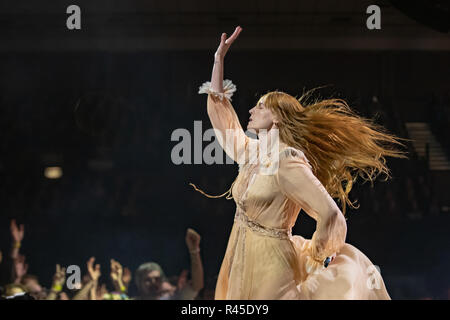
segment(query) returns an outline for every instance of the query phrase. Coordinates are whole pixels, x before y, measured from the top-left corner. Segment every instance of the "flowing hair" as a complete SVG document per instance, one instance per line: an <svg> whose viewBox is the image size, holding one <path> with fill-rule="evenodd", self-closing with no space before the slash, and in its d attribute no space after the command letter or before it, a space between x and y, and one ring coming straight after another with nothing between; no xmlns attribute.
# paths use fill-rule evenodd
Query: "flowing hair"
<svg viewBox="0 0 450 320"><path fill-rule="evenodd" d="M312 166L312 171L325 188L332 198L336 198L342 207L342 211L345 215L347 205L352 208L358 208L349 198L349 193L357 177L372 183L379 174L384 175L386 180L390 177L390 172L386 164L386 157L406 158L405 153L397 147L404 147L399 138L389 133L381 126L356 114L343 99L334 98L321 100L317 99L308 105L306 101L317 87L304 93L299 99L280 91L273 91L263 95L265 105L278 117L279 136L281 141L292 147L302 150Z"/></svg>
<svg viewBox="0 0 450 320"><path fill-rule="evenodd" d="M264 103L278 118L279 137L282 142L303 152L310 163L313 173L325 188L332 198L337 199L345 216L347 205L352 208L358 208L355 201L350 201L349 194L353 185L358 177L373 184L374 180L381 174L387 180L390 176L390 171L386 164L386 157L406 158L406 153L398 147L405 148L400 141L405 140L387 132L383 127L377 124L372 120L363 118L354 112L343 99L333 98L320 100L316 99L311 103L307 103L308 99L315 90L322 87L317 87L306 92L298 99L284 92L278 91L269 92L263 95L260 100L264 98ZM228 199L232 199L231 191L236 179L226 193L216 196L208 195L191 183L195 190L211 198L219 198L224 196Z"/></svg>

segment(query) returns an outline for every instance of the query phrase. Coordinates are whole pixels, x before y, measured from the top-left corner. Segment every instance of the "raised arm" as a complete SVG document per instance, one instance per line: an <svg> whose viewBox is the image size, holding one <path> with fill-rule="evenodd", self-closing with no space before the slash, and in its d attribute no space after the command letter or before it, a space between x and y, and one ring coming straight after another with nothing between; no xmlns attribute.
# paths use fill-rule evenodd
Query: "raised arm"
<svg viewBox="0 0 450 320"><path fill-rule="evenodd" d="M229 80L223 80L224 60L226 54L231 45L241 32L243 28L237 27L232 35L227 40L226 33L222 34L220 44L214 56L214 62L211 79L211 82L205 82L200 88L199 93L208 93L207 104L207 112L219 143L230 158L237 162L241 163L244 159L238 158L243 156L249 140L244 131L240 123L236 113L231 103L231 97L236 88L234 84Z"/></svg>
<svg viewBox="0 0 450 320"><path fill-rule="evenodd" d="M198 293L204 286L204 274L202 262L200 254L200 241L201 237L194 229L188 228L186 235L186 243L190 253L191 265L192 285L192 289Z"/></svg>
<svg viewBox="0 0 450 320"><path fill-rule="evenodd" d="M221 37L221 41L217 50L214 55L214 64L211 81L211 87L213 91L220 93L224 93L223 82L223 64L225 56L231 45L236 39L239 35L242 29L239 25L235 30L233 34L227 39L226 33L222 33Z"/></svg>
<svg viewBox="0 0 450 320"><path fill-rule="evenodd" d="M56 267L56 271L53 277L53 280L50 292L46 298L46 300L56 300L64 287L66 270L65 268L61 268L59 264L57 264Z"/></svg>
<svg viewBox="0 0 450 320"><path fill-rule="evenodd" d="M16 219L12 219L10 224L10 228L12 239L12 245L11 252L10 256L12 261L11 278L12 282L20 283L22 276L26 274L28 265L25 264L25 258L20 252L21 243L24 237L24 225L22 224L18 226L15 220Z"/></svg>
<svg viewBox="0 0 450 320"><path fill-rule="evenodd" d="M87 263L87 267L90 278L90 281L83 286L77 293L73 298L73 300L92 300L96 299L96 289L98 284L98 280L101 275L100 266L99 264L96 264L94 268L95 257L91 257Z"/></svg>
<svg viewBox="0 0 450 320"><path fill-rule="evenodd" d="M282 192L290 199L299 205L309 215L316 220L316 229L310 242L309 253L310 261L306 261L308 270L316 269L322 267L326 258L334 256L341 248L345 242L347 228L345 219L342 213L334 201L320 182L313 174L306 158L301 151L293 149L288 149L280 155L280 165L277 174L278 183Z"/></svg>
<svg viewBox="0 0 450 320"><path fill-rule="evenodd" d="M12 245L11 254L11 258L14 260L18 258L22 240L23 240L24 236L24 225L22 224L18 226L15 220L16 219L12 219L10 225L11 234L13 242Z"/></svg>
<svg viewBox="0 0 450 320"><path fill-rule="evenodd" d="M128 285L129 281L124 281L124 278L130 277L129 270L128 270L126 276L125 274L125 270L122 266L117 260L111 259L111 270L110 275L114 288L116 292L125 293L127 293Z"/></svg>

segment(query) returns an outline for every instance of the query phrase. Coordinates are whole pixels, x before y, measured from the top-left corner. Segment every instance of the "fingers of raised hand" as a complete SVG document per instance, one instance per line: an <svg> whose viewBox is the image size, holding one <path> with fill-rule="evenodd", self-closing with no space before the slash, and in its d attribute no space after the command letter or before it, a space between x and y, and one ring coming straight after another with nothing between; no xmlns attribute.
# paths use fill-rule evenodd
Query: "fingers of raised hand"
<svg viewBox="0 0 450 320"><path fill-rule="evenodd" d="M227 38L227 34L226 33L222 33L221 36L221 44L224 44L226 42Z"/></svg>
<svg viewBox="0 0 450 320"><path fill-rule="evenodd" d="M95 260L95 257L91 257L87 262L87 267L89 272L91 272L95 269L93 269L93 265Z"/></svg>
<svg viewBox="0 0 450 320"><path fill-rule="evenodd" d="M17 225L15 219L12 219L10 225L11 232L12 231L17 229Z"/></svg>
<svg viewBox="0 0 450 320"><path fill-rule="evenodd" d="M225 39L225 44L227 45L231 45L231 44L238 36L242 30L243 29L239 26L238 26L230 37L226 41Z"/></svg>
<svg viewBox="0 0 450 320"><path fill-rule="evenodd" d="M125 282L129 282L130 281L132 277L131 272L129 268L125 267L123 270L122 280Z"/></svg>
<svg viewBox="0 0 450 320"><path fill-rule="evenodd" d="M24 225L22 224L18 226L15 219L13 219L11 220L10 229L12 234L16 240L21 240L22 236L23 238L24 230Z"/></svg>
<svg viewBox="0 0 450 320"><path fill-rule="evenodd" d="M192 228L188 228L187 231L187 237L190 237L192 239L200 239L200 235L194 230Z"/></svg>
<svg viewBox="0 0 450 320"><path fill-rule="evenodd" d="M122 266L117 260L111 259L111 267L115 268L116 269L122 269Z"/></svg>

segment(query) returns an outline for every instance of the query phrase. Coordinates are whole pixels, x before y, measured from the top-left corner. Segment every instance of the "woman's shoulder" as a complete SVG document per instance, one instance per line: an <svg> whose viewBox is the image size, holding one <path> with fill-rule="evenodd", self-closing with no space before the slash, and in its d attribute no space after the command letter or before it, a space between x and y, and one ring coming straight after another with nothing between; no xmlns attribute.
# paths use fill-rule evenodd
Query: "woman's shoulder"
<svg viewBox="0 0 450 320"><path fill-rule="evenodd" d="M283 160L296 159L300 160L303 162L308 165L308 167L312 168L305 154L301 149L297 148L287 145L285 145L282 149L279 154L279 158L280 164Z"/></svg>

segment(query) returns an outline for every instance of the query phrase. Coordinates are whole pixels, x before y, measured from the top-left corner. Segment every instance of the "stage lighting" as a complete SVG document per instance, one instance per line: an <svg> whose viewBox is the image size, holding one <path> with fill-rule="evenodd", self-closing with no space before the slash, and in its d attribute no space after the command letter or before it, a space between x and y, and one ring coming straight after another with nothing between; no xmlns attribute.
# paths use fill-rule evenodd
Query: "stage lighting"
<svg viewBox="0 0 450 320"><path fill-rule="evenodd" d="M44 176L49 179L57 179L61 178L62 174L62 168L60 167L46 167L44 171Z"/></svg>

